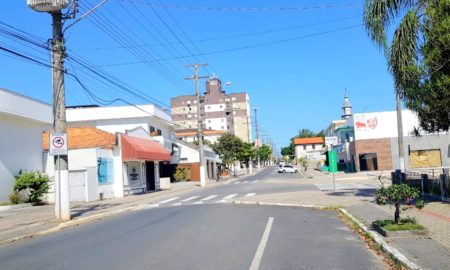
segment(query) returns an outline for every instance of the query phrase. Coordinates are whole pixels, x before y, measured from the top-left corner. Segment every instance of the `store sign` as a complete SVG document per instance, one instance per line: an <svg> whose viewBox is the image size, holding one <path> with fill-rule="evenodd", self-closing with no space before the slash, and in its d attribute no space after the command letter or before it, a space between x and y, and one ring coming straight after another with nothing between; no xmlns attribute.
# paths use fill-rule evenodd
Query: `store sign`
<svg viewBox="0 0 450 270"><path fill-rule="evenodd" d="M98 184L102 185L109 184L113 184L114 182L114 177L113 170L114 166L113 159L111 158L99 157L97 160L97 168L98 180Z"/></svg>

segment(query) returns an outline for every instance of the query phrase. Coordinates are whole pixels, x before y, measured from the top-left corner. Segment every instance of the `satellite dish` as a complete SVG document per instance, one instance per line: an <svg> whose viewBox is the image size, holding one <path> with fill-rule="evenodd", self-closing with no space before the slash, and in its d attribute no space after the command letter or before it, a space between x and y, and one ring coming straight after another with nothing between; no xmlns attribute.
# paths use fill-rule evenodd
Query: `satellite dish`
<svg viewBox="0 0 450 270"><path fill-rule="evenodd" d="M27 4L30 8L39 12L55 12L63 9L67 7L69 3L69 0L27 0Z"/></svg>

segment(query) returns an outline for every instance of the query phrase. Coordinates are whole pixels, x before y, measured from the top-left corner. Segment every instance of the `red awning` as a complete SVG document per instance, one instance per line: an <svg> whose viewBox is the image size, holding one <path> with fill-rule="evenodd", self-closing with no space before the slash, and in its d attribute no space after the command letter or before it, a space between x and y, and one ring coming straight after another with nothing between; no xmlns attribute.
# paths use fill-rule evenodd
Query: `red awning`
<svg viewBox="0 0 450 270"><path fill-rule="evenodd" d="M158 142L126 135L121 135L122 159L125 160L139 160L162 161L170 161L170 153L163 148Z"/></svg>

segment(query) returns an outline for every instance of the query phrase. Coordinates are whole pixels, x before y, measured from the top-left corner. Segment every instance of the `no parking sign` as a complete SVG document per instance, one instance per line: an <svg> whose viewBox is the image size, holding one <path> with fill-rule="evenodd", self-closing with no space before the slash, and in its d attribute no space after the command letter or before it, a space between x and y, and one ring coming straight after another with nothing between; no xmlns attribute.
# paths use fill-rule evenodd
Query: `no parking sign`
<svg viewBox="0 0 450 270"><path fill-rule="evenodd" d="M52 155L67 155L67 134L65 133L54 134L50 133L49 142L49 154Z"/></svg>

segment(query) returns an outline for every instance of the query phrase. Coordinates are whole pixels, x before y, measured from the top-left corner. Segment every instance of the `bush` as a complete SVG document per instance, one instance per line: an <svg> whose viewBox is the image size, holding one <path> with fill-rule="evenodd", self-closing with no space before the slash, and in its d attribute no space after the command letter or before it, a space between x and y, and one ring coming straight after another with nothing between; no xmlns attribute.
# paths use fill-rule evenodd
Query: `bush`
<svg viewBox="0 0 450 270"><path fill-rule="evenodd" d="M174 176L175 182L185 181L189 181L191 180L190 171L189 169L180 167L177 167L176 171L173 176Z"/></svg>
<svg viewBox="0 0 450 270"><path fill-rule="evenodd" d="M394 220L395 224L398 224L400 220L400 206L405 205L401 210L406 210L410 207L415 206L420 209L424 206L423 200L418 200L419 196L419 191L417 188L411 187L406 184L394 184L386 188L383 186L376 191L375 199L377 204L382 205L389 204L395 206Z"/></svg>
<svg viewBox="0 0 450 270"><path fill-rule="evenodd" d="M16 181L14 187L15 192L19 192L26 189L30 194L28 201L29 202L39 203L42 200L40 199L42 195L48 192L49 188L49 178L46 174L42 174L38 171L34 171L30 172L23 172L16 177Z"/></svg>
<svg viewBox="0 0 450 270"><path fill-rule="evenodd" d="M12 204L18 204L22 202L21 196L20 196L19 192L15 191L13 193L9 195L9 199Z"/></svg>

